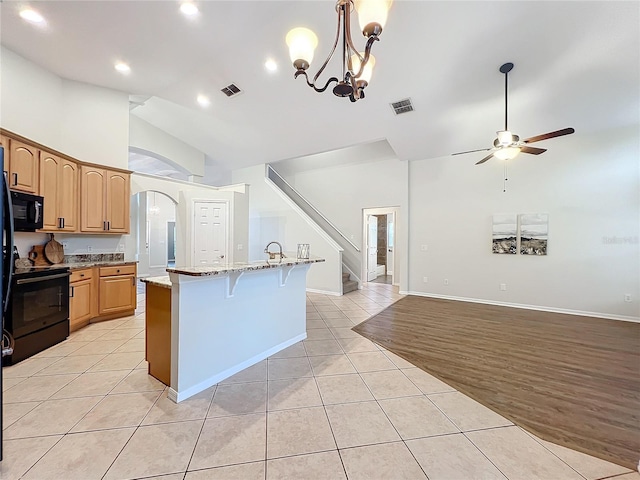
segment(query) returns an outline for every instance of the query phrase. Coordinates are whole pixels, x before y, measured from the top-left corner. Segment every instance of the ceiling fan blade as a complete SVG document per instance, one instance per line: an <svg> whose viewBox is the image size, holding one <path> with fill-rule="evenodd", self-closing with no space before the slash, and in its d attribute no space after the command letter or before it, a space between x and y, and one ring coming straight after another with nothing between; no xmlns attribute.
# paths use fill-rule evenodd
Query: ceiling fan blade
<svg viewBox="0 0 640 480"><path fill-rule="evenodd" d="M525 153L529 154L538 155L543 153L547 151L546 149L539 148L526 146L522 146L520 151L522 152L520 153Z"/></svg>
<svg viewBox="0 0 640 480"><path fill-rule="evenodd" d="M567 128L560 130L543 134L528 138L523 141L525 143L532 143L548 139L566 135L571 134L575 132L574 128Z"/></svg>
<svg viewBox="0 0 640 480"><path fill-rule="evenodd" d="M491 149L489 148L483 148L485 149L480 149L468 151L466 151L454 153L451 155L459 155L468 153L472 153L482 151L488 151Z"/></svg>
<svg viewBox="0 0 640 480"><path fill-rule="evenodd" d="M484 158L476 163L475 165L483 164L484 163L493 157L494 153L493 151L492 153L488 155Z"/></svg>

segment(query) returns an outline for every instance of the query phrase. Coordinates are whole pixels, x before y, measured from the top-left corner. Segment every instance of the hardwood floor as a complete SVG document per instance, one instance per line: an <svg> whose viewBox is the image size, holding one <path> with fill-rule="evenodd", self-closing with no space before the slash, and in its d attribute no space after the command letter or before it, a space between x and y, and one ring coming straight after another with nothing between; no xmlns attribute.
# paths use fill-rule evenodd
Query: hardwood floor
<svg viewBox="0 0 640 480"><path fill-rule="evenodd" d="M628 322L410 296L400 300L377 315L353 328L357 332L391 351L544 439L637 470L640 456L640 324Z"/></svg>

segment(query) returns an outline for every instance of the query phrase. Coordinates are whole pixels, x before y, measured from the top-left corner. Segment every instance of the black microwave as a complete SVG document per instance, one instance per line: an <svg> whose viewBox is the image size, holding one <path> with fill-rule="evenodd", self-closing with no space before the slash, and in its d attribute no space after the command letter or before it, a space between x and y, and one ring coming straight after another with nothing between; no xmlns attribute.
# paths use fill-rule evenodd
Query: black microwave
<svg viewBox="0 0 640 480"><path fill-rule="evenodd" d="M11 191L12 208L14 224L14 231L27 231L32 232L43 227L43 213L44 197L24 193L15 191Z"/></svg>

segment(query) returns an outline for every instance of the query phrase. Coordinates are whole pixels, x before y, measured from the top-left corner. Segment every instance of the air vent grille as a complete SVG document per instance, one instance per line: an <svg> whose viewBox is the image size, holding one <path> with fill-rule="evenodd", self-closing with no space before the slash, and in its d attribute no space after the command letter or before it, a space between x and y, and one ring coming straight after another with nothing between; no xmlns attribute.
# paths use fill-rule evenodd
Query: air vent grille
<svg viewBox="0 0 640 480"><path fill-rule="evenodd" d="M243 92L241 90L238 86L233 83L232 83L227 86L221 89L221 90L227 97L231 97L239 94Z"/></svg>
<svg viewBox="0 0 640 480"><path fill-rule="evenodd" d="M397 115L414 111L414 109L410 99L408 98L390 104L396 115Z"/></svg>

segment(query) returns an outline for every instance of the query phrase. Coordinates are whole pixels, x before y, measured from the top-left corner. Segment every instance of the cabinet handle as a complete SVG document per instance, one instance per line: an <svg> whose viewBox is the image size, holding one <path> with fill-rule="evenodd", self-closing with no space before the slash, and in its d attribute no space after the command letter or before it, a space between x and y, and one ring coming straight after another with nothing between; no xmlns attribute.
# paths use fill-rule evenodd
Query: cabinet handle
<svg viewBox="0 0 640 480"><path fill-rule="evenodd" d="M14 181L13 186L17 186L18 184L18 173L13 173L13 177Z"/></svg>
<svg viewBox="0 0 640 480"><path fill-rule="evenodd" d="M107 230L110 230L110 221L107 221Z"/></svg>
<svg viewBox="0 0 640 480"><path fill-rule="evenodd" d="M75 291L74 293L75 286L74 288L74 286L70 286L70 298L73 298L74 296Z"/></svg>
<svg viewBox="0 0 640 480"><path fill-rule="evenodd" d="M103 230L105 230L106 232L107 228L107 222L105 221L103 221Z"/></svg>
<svg viewBox="0 0 640 480"><path fill-rule="evenodd" d="M120 269L117 269L117 273L120 273Z"/></svg>
<svg viewBox="0 0 640 480"><path fill-rule="evenodd" d="M135 277L132 277L132 286L136 287L135 286Z"/></svg>
<svg viewBox="0 0 640 480"><path fill-rule="evenodd" d="M84 277L86 275L84 274L80 274L80 277Z"/></svg>
<svg viewBox="0 0 640 480"><path fill-rule="evenodd" d="M65 226L65 221L64 217L61 217L61 228L64 228Z"/></svg>

